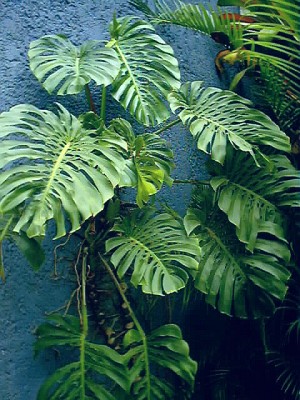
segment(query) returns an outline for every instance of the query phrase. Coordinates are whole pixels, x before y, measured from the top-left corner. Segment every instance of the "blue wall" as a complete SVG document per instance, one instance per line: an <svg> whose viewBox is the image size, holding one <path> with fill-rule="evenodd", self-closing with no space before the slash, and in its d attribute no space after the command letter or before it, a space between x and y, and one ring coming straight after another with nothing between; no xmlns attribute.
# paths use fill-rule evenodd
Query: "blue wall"
<svg viewBox="0 0 300 400"><path fill-rule="evenodd" d="M43 319L44 313L61 307L69 297L73 289L73 284L69 279L70 266L78 245L75 240L63 248L58 248L58 277L53 276L55 242L47 238L45 245L47 261L38 273L33 273L12 243L5 246L6 284L0 284L0 316L1 320L0 339L0 400L34 400L40 384L59 362L52 352L47 353L34 360L33 355L34 330ZM82 96L58 99L54 96L48 96L35 79L28 68L27 51L30 42L45 34L63 33L69 36L71 40L78 44L88 39L107 39L107 27L115 10L118 16L137 13L131 9L126 0L1 0L0 15L0 52L1 56L0 71L0 112L5 111L17 103L30 103L42 108L51 108L54 101L58 100L75 113L83 111L84 100ZM207 85L221 86L214 67L214 56L220 48L211 39L177 27L160 27L159 32L173 47L181 65L183 80L204 80ZM176 169L173 177L184 179L204 176L204 160L195 150L190 137L182 127L165 134L165 138L170 140L176 156ZM177 186L171 190L163 190L162 197L169 200L182 213L190 195L190 188L186 185Z"/></svg>

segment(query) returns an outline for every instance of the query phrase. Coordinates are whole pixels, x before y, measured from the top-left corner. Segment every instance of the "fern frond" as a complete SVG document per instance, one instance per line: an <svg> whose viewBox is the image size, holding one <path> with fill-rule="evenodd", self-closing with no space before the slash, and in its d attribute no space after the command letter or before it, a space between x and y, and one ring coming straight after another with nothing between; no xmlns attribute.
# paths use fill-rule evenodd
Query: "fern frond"
<svg viewBox="0 0 300 400"><path fill-rule="evenodd" d="M216 32L221 32L227 35L230 42L235 48L241 46L243 27L238 21L233 22L230 18L229 14L218 9L217 11L211 8L207 9L201 4L187 4L181 1L175 1L167 2L163 0L155 0L155 10L152 10L143 0L131 0L130 3L145 14L153 24L170 24L188 28L209 36Z"/></svg>

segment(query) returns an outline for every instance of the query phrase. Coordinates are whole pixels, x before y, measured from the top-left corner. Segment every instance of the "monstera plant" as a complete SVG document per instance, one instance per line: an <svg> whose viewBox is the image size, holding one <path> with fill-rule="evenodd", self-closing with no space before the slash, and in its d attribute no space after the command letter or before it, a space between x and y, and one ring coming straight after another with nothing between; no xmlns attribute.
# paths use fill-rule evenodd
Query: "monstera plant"
<svg viewBox="0 0 300 400"><path fill-rule="evenodd" d="M28 104L18 105L0 115L1 155L0 193L1 233L0 240L15 240L35 269L43 262L42 241L52 220L56 228L55 239L77 231L82 235L82 243L74 268L77 278L77 315L55 314L37 329L36 353L48 347L67 346L73 348L76 360L55 371L43 384L38 399L189 399L192 394L198 364L190 358L187 342L183 340L179 326L169 323L154 327L147 323L153 300L194 290L200 291L207 302L222 313L241 318L256 318L271 315L285 296L290 275L291 252L287 224L289 210L299 206L299 174L288 158L291 148L289 137L265 114L253 108L251 102L230 91L211 87L205 88L203 82L181 82L179 66L172 49L155 31L152 24L134 17L114 18L109 29L110 41L89 41L77 47L62 35L48 35L32 42L28 54L32 72L46 90L58 96L73 95L85 91L89 108L86 113L75 116L57 102L56 112L40 109ZM173 154L169 145L160 135L180 122L193 137L198 150L209 155L208 169L212 178L207 182L194 181L196 188L186 215L182 217L168 207L155 207L154 196L166 184L172 187ZM131 306L142 292L149 311L143 313L143 306ZM100 107L96 104L91 83L102 88ZM108 323L107 309L115 291L113 322ZM135 201L123 200L126 188L136 189ZM201 8L205 26L217 21L216 17L210 18ZM120 117L121 107L128 116L128 120ZM121 105L118 109L108 96ZM3 262L0 276L5 277Z"/></svg>

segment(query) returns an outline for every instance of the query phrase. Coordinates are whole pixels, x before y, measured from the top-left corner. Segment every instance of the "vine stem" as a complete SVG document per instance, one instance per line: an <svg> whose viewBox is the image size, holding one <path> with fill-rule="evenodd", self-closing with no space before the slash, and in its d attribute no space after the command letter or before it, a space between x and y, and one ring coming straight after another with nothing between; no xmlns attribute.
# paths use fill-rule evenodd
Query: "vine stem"
<svg viewBox="0 0 300 400"><path fill-rule="evenodd" d="M86 296L86 268L88 252L87 248L85 248L84 251L82 265L81 289L81 308L82 324L82 328L80 340L80 367L81 375L80 373L81 389L81 400L85 400L86 397L85 388L85 343L88 332L88 319L87 315Z"/></svg>
<svg viewBox="0 0 300 400"><path fill-rule="evenodd" d="M149 358L147 340L146 334L138 320L125 294L123 289L108 263L102 255L98 253L101 261L105 267L105 268L110 276L119 292L121 297L124 302L135 325L142 339L143 346L144 350L145 370L147 386L147 400L151 400L151 390L150 377Z"/></svg>
<svg viewBox="0 0 300 400"><path fill-rule="evenodd" d="M154 132L152 133L158 135L168 129L181 122L181 120L182 119L178 118L176 119L171 122L167 124L161 128Z"/></svg>
<svg viewBox="0 0 300 400"><path fill-rule="evenodd" d="M206 180L197 180L189 179L185 180L175 179L173 180L173 184L195 184L210 185L210 182Z"/></svg>
<svg viewBox="0 0 300 400"><path fill-rule="evenodd" d="M96 109L92 96L88 83L87 85L86 83L85 88L85 92L86 96L89 106L90 110L94 112L96 115Z"/></svg>
<svg viewBox="0 0 300 400"><path fill-rule="evenodd" d="M103 85L102 91L101 106L101 110L100 115L101 119L105 122L106 112L106 104L107 92L107 88L104 86Z"/></svg>

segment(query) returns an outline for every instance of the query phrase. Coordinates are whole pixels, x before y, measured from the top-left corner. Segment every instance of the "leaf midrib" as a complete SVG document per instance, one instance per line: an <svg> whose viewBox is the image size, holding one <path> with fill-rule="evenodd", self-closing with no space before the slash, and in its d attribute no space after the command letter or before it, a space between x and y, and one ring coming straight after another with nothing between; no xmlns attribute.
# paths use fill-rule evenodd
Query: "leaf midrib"
<svg viewBox="0 0 300 400"><path fill-rule="evenodd" d="M60 166L62 162L64 157L69 149L71 145L71 142L67 142L61 151L55 163L51 173L50 178L43 192L40 204L43 205L48 195L51 188L53 182L56 176Z"/></svg>
<svg viewBox="0 0 300 400"><path fill-rule="evenodd" d="M235 267L239 272L242 277L247 280L248 280L247 276L246 275L236 260L231 254L227 247L213 230L208 227L205 227L205 229L208 233L209 235L218 245L226 254Z"/></svg>
<svg viewBox="0 0 300 400"><path fill-rule="evenodd" d="M143 100L138 86L136 82L136 80L132 71L129 64L128 63L124 54L119 46L117 42L113 45L116 47L117 51L121 58L127 70L134 87L144 112L145 113L146 111L144 107Z"/></svg>
<svg viewBox="0 0 300 400"><path fill-rule="evenodd" d="M166 273L169 273L168 270L160 259L153 250L152 250L137 239L133 238L135 237L130 236L129 239L133 241L135 243L142 248L153 257L153 258L162 268Z"/></svg>
<svg viewBox="0 0 300 400"><path fill-rule="evenodd" d="M256 192L255 192L252 190L235 182L231 182L230 180L230 185L238 187L241 190L247 193L248 193L254 197L258 198L260 201L273 209L275 209L280 215L280 211L277 206L272 203L264 197Z"/></svg>

